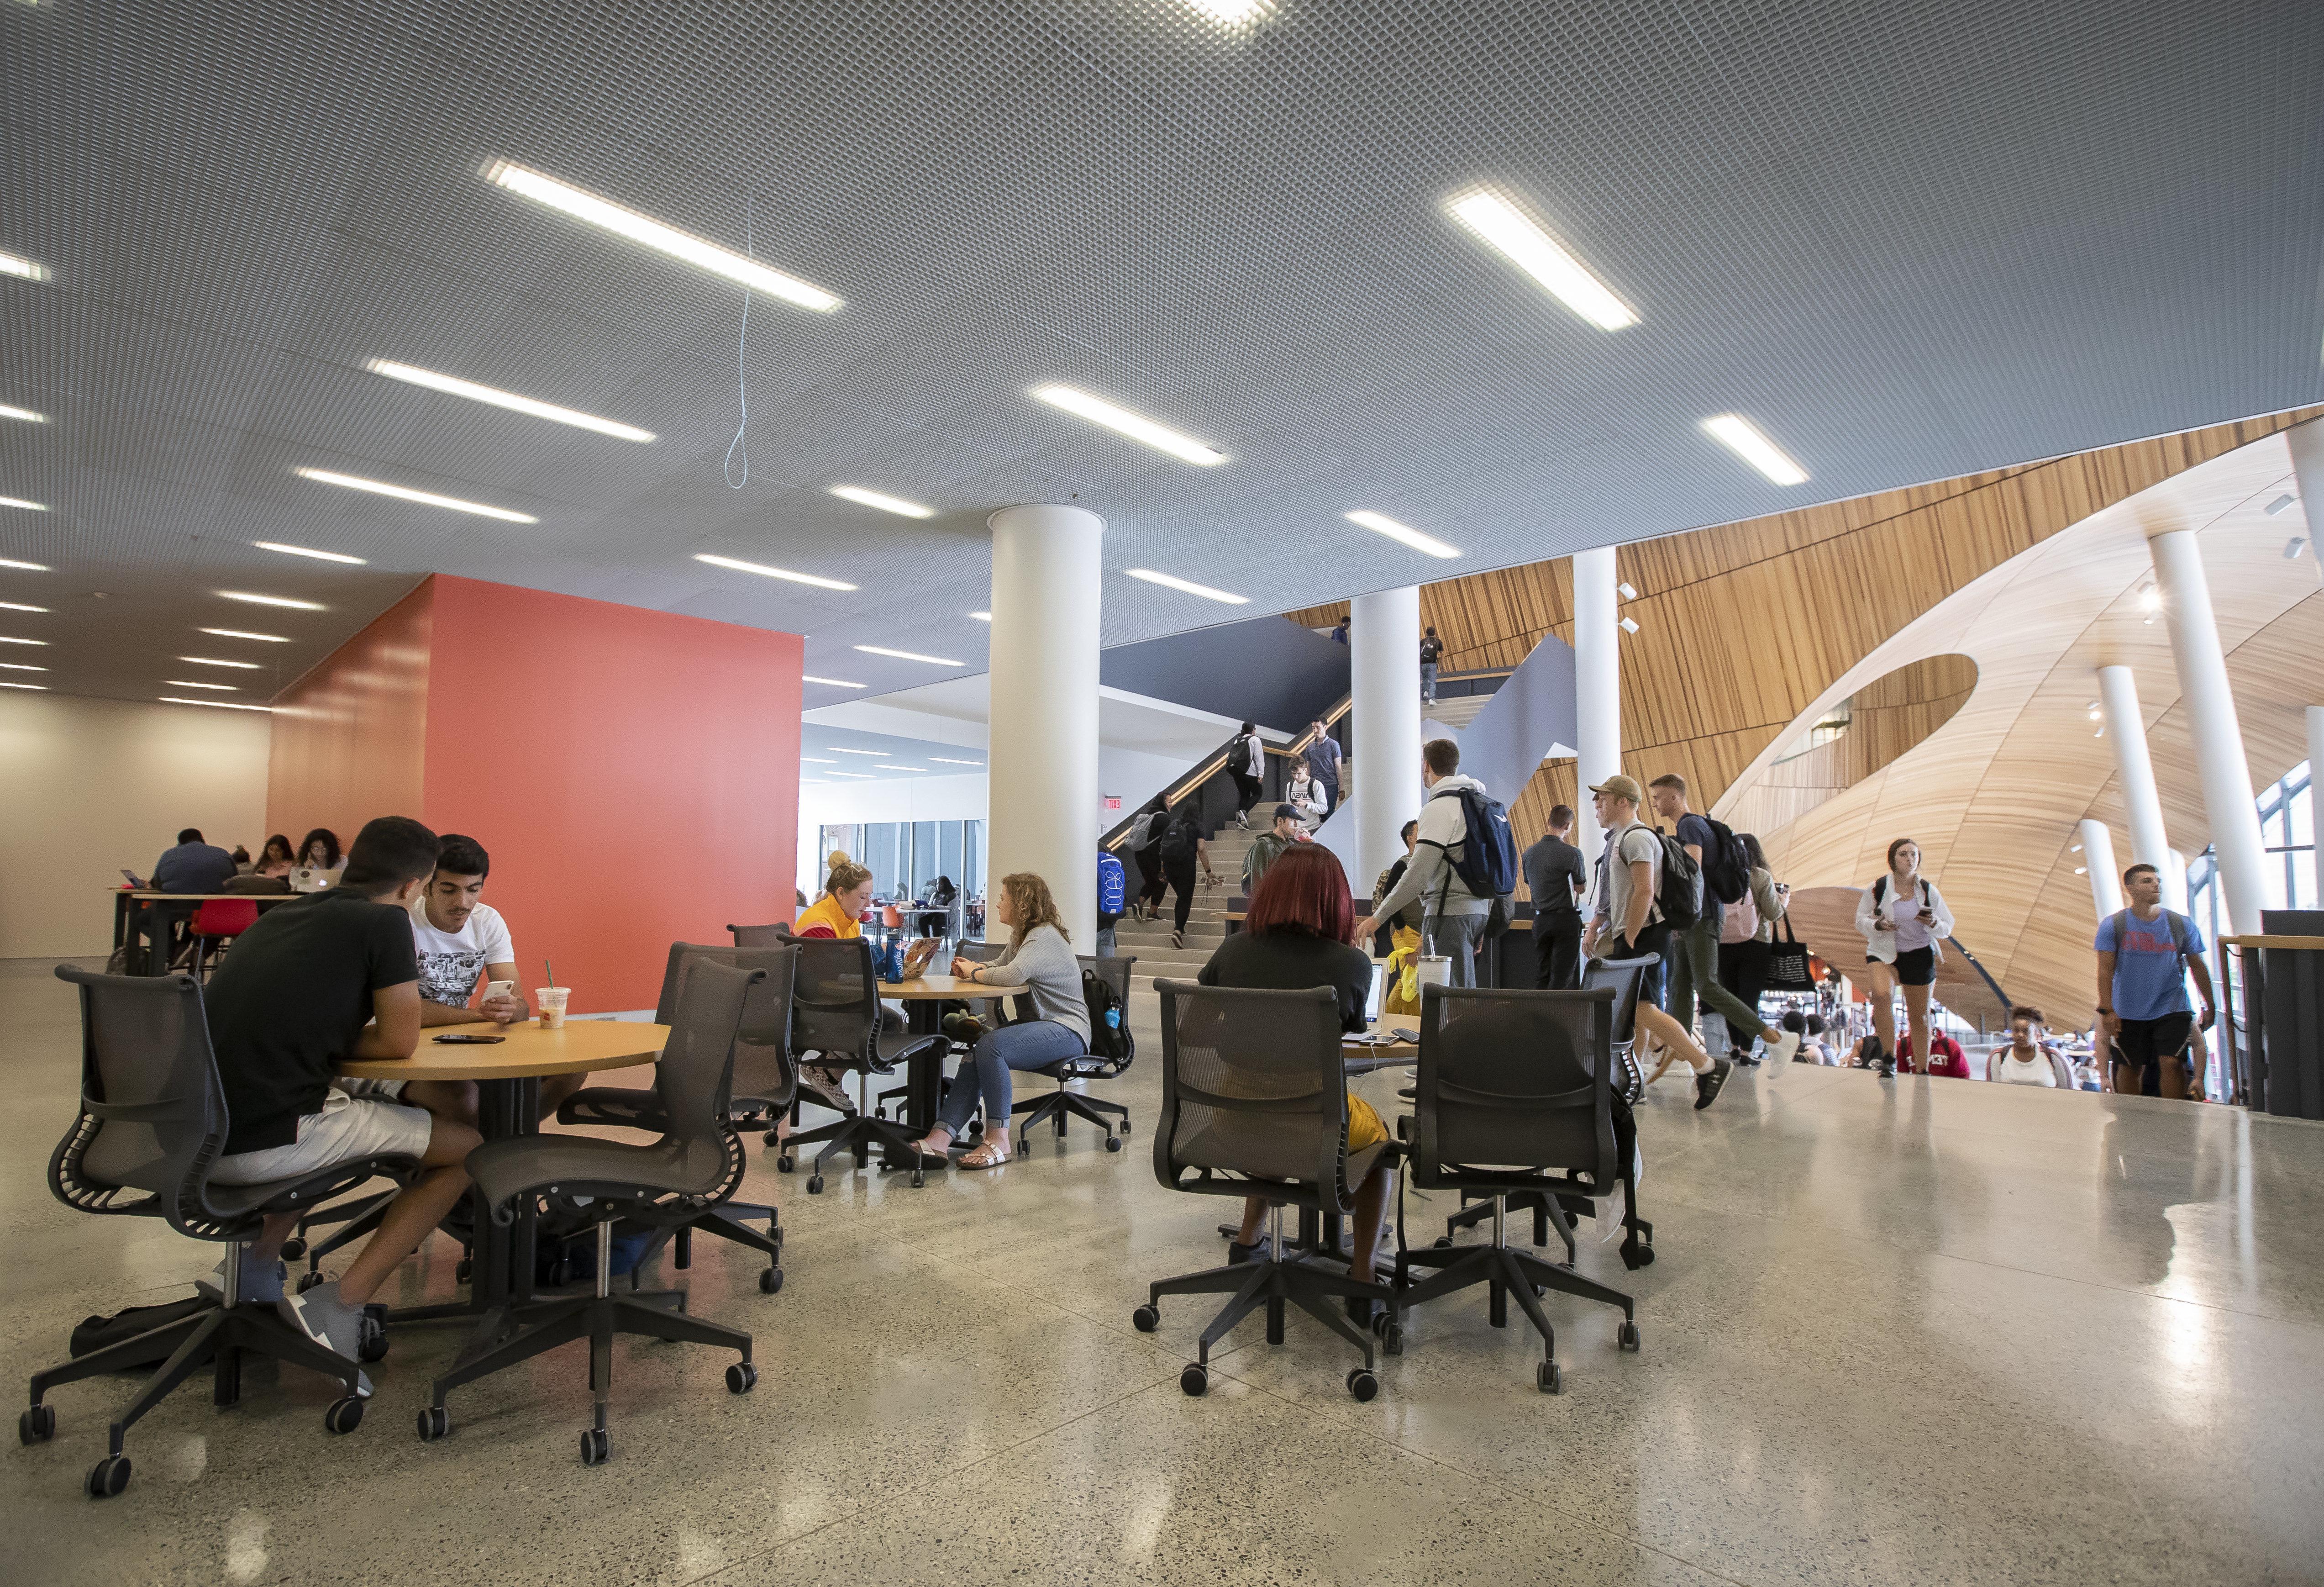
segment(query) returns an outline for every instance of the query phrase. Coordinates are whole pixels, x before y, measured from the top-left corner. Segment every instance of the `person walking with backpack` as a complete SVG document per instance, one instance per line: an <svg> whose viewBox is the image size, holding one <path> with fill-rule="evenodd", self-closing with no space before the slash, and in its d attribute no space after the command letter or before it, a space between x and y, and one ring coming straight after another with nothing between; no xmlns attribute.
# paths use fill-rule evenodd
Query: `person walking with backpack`
<svg viewBox="0 0 2324 1587"><path fill-rule="evenodd" d="M1244 721L1228 752L1227 769L1237 789L1236 824L1247 828L1249 811L1260 797L1265 775L1264 746L1253 722Z"/></svg>
<svg viewBox="0 0 2324 1587"><path fill-rule="evenodd" d="M1115 925L1127 910L1126 872L1120 862L1111 852L1100 848L1098 854L1097 883L1098 887L1096 946L1099 955L1111 956L1116 953Z"/></svg>
<svg viewBox="0 0 2324 1587"><path fill-rule="evenodd" d="M1433 626L1428 626L1419 646L1422 695L1424 704L1434 704L1436 698L1439 661L1443 647Z"/></svg>
<svg viewBox="0 0 2324 1587"><path fill-rule="evenodd" d="M1754 834L1738 834L1749 867L1747 897L1722 906L1719 970L1719 983L1757 1014L1764 990L1775 926L1787 910L1788 890L1774 881L1759 840ZM1748 1066L1759 1062L1749 1056L1751 1043L1747 1030L1731 1032L1730 1056ZM1794 1029L1787 1020L1781 1025L1787 1032Z"/></svg>
<svg viewBox="0 0 2324 1587"><path fill-rule="evenodd" d="M1452 740L1437 738L1424 745L1422 776L1428 796L1419 818L1416 840L1404 875L1357 929L1358 941L1369 936L1381 918L1392 918L1415 900L1423 904L1423 950L1449 956L1451 985L1474 987L1476 954L1485 938L1496 900L1514 889L1517 872L1516 853L1505 812L1477 780L1458 774L1459 747Z"/></svg>
<svg viewBox="0 0 2324 1587"><path fill-rule="evenodd" d="M1197 863L1210 882L1218 880L1210 864L1206 841L1196 811L1196 802L1192 798L1183 802L1160 839L1160 857L1167 881L1176 892L1172 947L1183 947L1185 931L1194 900Z"/></svg>
<svg viewBox="0 0 2324 1587"><path fill-rule="evenodd" d="M2190 918L2163 907L2161 876L2153 865L2139 863L2122 873L2129 907L2100 922L2096 937L2099 1029L2097 1047L2108 1056L2109 1088L2116 1093L2183 1099L2189 1095L2186 1052L2196 1029L2212 1023L2215 1003L2202 934ZM2185 983L2191 973L2202 1001L2200 1020L2190 1008Z"/></svg>
<svg viewBox="0 0 2324 1587"><path fill-rule="evenodd" d="M1888 845L1888 870L1861 893L1854 922L1867 940L1867 978L1869 992L1874 1063L1892 1066L1898 1053L1893 1001L1897 988L1903 988L1914 1053L1930 1052L1929 1008L1942 939L1950 936L1954 922L1936 886L1919 874L1920 852L1914 840L1900 837Z"/></svg>
<svg viewBox="0 0 2324 1587"><path fill-rule="evenodd" d="M1754 1032L1765 1042L1771 1062L1785 1066L1798 1047L1800 1037L1762 1021L1757 1012L1722 984L1718 978L1725 905L1748 900L1750 868L1747 851L1730 828L1689 809L1687 786L1682 775L1671 773L1654 779L1648 789L1657 816L1674 824L1677 842L1700 872L1702 896L1692 920L1674 927L1672 939L1673 965L1665 1008L1682 1026L1692 1023L1698 1001L1727 1020L1730 1045L1748 1048Z"/></svg>
<svg viewBox="0 0 2324 1587"><path fill-rule="evenodd" d="M1161 854L1161 842L1171 819L1164 799L1158 795L1134 818L1124 847L1130 851L1139 869L1141 884L1131 911L1136 918L1149 921L1157 918L1168 884Z"/></svg>

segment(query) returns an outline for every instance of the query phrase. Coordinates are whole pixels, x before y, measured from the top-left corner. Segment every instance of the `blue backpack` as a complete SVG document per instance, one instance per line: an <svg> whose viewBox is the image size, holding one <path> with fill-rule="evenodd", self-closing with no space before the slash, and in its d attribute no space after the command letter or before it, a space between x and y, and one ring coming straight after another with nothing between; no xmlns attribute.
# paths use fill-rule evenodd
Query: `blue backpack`
<svg viewBox="0 0 2324 1587"><path fill-rule="evenodd" d="M1113 854L1101 851L1098 859L1098 913L1102 918L1119 918L1125 912L1126 878L1123 865Z"/></svg>
<svg viewBox="0 0 2324 1587"><path fill-rule="evenodd" d="M1432 798L1455 797L1460 799L1466 832L1456 856L1447 853L1454 870L1472 896L1503 900L1514 892L1518 872L1517 854L1506 808L1479 789L1458 789L1433 794Z"/></svg>

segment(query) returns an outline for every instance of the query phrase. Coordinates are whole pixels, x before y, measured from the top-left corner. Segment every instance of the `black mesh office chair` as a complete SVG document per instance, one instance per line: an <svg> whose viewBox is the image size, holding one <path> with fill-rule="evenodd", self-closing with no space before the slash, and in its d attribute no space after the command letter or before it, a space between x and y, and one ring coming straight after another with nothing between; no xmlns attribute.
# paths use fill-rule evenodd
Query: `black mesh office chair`
<svg viewBox="0 0 2324 1587"><path fill-rule="evenodd" d="M1102 1057L1090 1051L1035 1071L1056 1081L1057 1089L1044 1096L1018 1099L1010 1111L1023 1118L1013 1121L1020 1151L1028 1148L1032 1131L1039 1123L1053 1120L1057 1150L1063 1150L1068 1115L1082 1117L1106 1130L1106 1150L1120 1150L1120 1137L1130 1133L1130 1111L1125 1105L1069 1090L1068 1082L1113 1078L1129 1067L1135 1052L1125 1044L1125 1055L1118 1059ZM1076 956L1084 973L1099 977L1112 990L1124 1021L1128 1018L1131 971L1136 956Z"/></svg>
<svg viewBox="0 0 2324 1587"><path fill-rule="evenodd" d="M1613 992L1612 1037L1616 1094L1634 1107L1644 1093L1644 1074L1634 1056L1636 1011L1646 972L1661 962L1658 955L1618 961L1585 960L1582 990L1608 989ZM1526 1190L1507 1197L1506 1213L1531 1213L1533 1245L1546 1246L1550 1228L1554 1225L1563 1244L1568 1264L1575 1259L1576 1243L1570 1209L1561 1208L1550 1194ZM1463 1209L1447 1218L1446 1233L1434 1242L1439 1249L1451 1246L1457 1229L1472 1226L1495 1215L1496 1204L1490 1195L1473 1201L1463 1192ZM1633 1269L1651 1263L1651 1225L1640 1221L1637 1226L1646 1233L1644 1244L1625 1239L1625 1261Z"/></svg>
<svg viewBox="0 0 2324 1587"><path fill-rule="evenodd" d="M839 1149L849 1149L860 1168L868 1163L870 1143L879 1143L911 1163L911 1185L925 1185L925 1170L912 1144L916 1137L906 1123L881 1118L868 1103L869 1075L888 1073L932 1049L942 1050L943 1036L882 1035L878 979L871 945L866 939L785 938L799 954L793 995L791 1053L825 1066L859 1072L858 1112L788 1138L778 1167L784 1167L806 1146L823 1143L806 1187L811 1195L822 1193L824 1167Z"/></svg>
<svg viewBox="0 0 2324 1587"><path fill-rule="evenodd" d="M1232 1296L1201 1335L1197 1361L1182 1370L1181 1387L1190 1396L1206 1391L1208 1350L1255 1307L1267 1306L1268 1342L1282 1342L1286 1302L1297 1306L1362 1351L1365 1361L1345 1379L1354 1398L1369 1401L1378 1392L1373 1335L1353 1325L1334 1302L1344 1298L1388 1299L1387 1286L1358 1281L1323 1255L1286 1255L1281 1211L1286 1205L1345 1215L1353 1210L1353 1191L1393 1143L1378 1143L1351 1155L1347 1149L1347 1111L1339 1009L1333 989L1275 990L1215 988L1165 978L1155 983L1162 1002L1163 1098L1153 1149L1157 1177L1166 1188L1198 1194L1268 1199L1273 1218L1268 1259L1212 1269L1156 1282L1131 1320L1141 1333L1158 1327L1158 1299L1170 1294L1226 1294Z"/></svg>
<svg viewBox="0 0 2324 1587"><path fill-rule="evenodd" d="M611 1385L613 1338L619 1333L735 1349L742 1358L725 1374L730 1392L746 1393L757 1383L750 1335L611 1291L611 1239L613 1222L628 1220L668 1227L689 1223L731 1195L745 1167L742 1143L729 1124L734 1048L751 992L767 973L703 959L687 969L668 1044L656 1068L656 1093L667 1131L655 1142L637 1144L567 1134L532 1135L485 1143L469 1155L466 1165L482 1201L496 1222L512 1223L519 1197L540 1197L553 1210L580 1215L596 1224L596 1271L593 1295L540 1305L523 1333L457 1364L433 1382L430 1405L418 1415L420 1437L433 1442L451 1430L446 1398L451 1390L577 1339L588 1339L595 1419L580 1441L583 1462L595 1466L608 1457L607 1408Z"/></svg>
<svg viewBox="0 0 2324 1587"><path fill-rule="evenodd" d="M780 923L769 925L735 925L730 923L727 928L736 947L772 947L783 946L789 937L790 927Z"/></svg>
<svg viewBox="0 0 2324 1587"><path fill-rule="evenodd" d="M1536 1289L1554 1289L1621 1307L1625 1318L1618 1337L1622 1350L1637 1350L1639 1342L1632 1297L1506 1242L1506 1200L1514 1194L1601 1198L1630 1179L1614 1128L1612 1023L1616 993L1612 988L1543 992L1430 986L1424 987L1416 1088L1406 1162L1411 1185L1425 1189L1454 1188L1491 1196L1492 1241L1482 1248L1400 1252L1394 1316L1385 1330L1391 1352L1400 1351L1403 1321L1410 1308L1481 1282L1490 1286L1489 1315L1494 1327L1507 1325L1507 1296L1514 1294L1544 1342L1536 1380L1545 1393L1562 1389L1554 1329ZM1408 1288L1405 1280L1412 1264L1439 1269Z"/></svg>
<svg viewBox="0 0 2324 1587"><path fill-rule="evenodd" d="M955 944L954 956L979 964L997 962L1007 951L1007 944L980 941L960 941ZM995 1024L1008 1022L1008 1018L1000 1012L1003 999L995 996L963 999L973 1006L979 1017ZM876 1112L884 1118L890 1106L908 1097L911 1089L908 1084L880 1090L876 1097ZM971 1050L968 1044L947 1038L947 1053L964 1055ZM1030 1002L1028 997L1016 998L1017 1018L1029 1017ZM983 1127L981 1107L971 1121L968 1133L981 1136Z"/></svg>
<svg viewBox="0 0 2324 1587"><path fill-rule="evenodd" d="M789 1107L797 1088L797 1072L788 1049L797 953L791 946L749 948L678 943L671 946L656 1015L656 1022L673 1029L682 1004L683 985L692 966L706 962L765 973L751 990L734 1044L727 1127L736 1130ZM697 1230L762 1252L770 1259L759 1280L762 1293L774 1294L784 1282L780 1261L783 1236L774 1205L723 1200L706 1207L693 1220L664 1228L632 1268L632 1289L638 1288L645 1263L665 1242L675 1241L675 1267L690 1267L692 1233ZM658 1091L590 1087L571 1094L558 1109L558 1122L663 1131L669 1128ZM751 1226L752 1220L765 1223L764 1232Z"/></svg>
<svg viewBox="0 0 2324 1587"><path fill-rule="evenodd" d="M326 1411L326 1428L350 1433L362 1420L364 1400L358 1363L316 1343L264 1304L242 1305L237 1289L242 1250L269 1215L299 1211L382 1175L406 1178L418 1163L408 1156L382 1156L355 1160L301 1177L252 1185L221 1185L209 1177L229 1131L228 1115L197 983L190 975L116 978L59 965L55 974L78 988L84 1038L79 1114L50 1160L50 1187L65 1204L90 1213L160 1217L183 1235L226 1244L224 1287L217 1303L132 1339L31 1375L29 1407L20 1418L20 1440L29 1444L52 1436L58 1419L43 1397L51 1387L168 1358L110 1425L108 1453L88 1472L85 1489L92 1498L118 1495L132 1475L124 1447L127 1429L206 1361L212 1364L215 1403L225 1407L239 1400L241 1352L251 1352L337 1378L346 1391Z"/></svg>

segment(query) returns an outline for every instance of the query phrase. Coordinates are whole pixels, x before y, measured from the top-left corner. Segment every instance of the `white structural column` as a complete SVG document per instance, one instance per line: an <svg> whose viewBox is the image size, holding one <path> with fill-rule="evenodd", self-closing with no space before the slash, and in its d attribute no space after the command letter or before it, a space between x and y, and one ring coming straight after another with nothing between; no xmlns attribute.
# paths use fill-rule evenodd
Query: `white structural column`
<svg viewBox="0 0 2324 1587"><path fill-rule="evenodd" d="M1585 860L1594 864L1604 836L1591 807L1590 787L1620 771L1620 706L1616 551L1611 546L1576 553L1572 559L1576 691L1577 780L1576 785L1577 841Z"/></svg>
<svg viewBox="0 0 2324 1587"><path fill-rule="evenodd" d="M2167 872L2171 854L2134 674L2127 666L2113 665L2098 669L2105 732L2113 747L2129 826L2130 862L2152 864Z"/></svg>
<svg viewBox="0 0 2324 1587"><path fill-rule="evenodd" d="M2324 776L2324 706L2311 706L2305 709L2310 770L2311 811L2316 807L2319 776ZM2324 908L2324 840L2315 843L2311 856L2314 864L2317 907Z"/></svg>
<svg viewBox="0 0 2324 1587"><path fill-rule="evenodd" d="M1028 870L1047 880L1076 952L1094 953L1097 842L1100 827L1099 670L1102 520L1085 510L1054 503L1004 507L989 517L992 550L988 778L989 834L988 891L1004 874Z"/></svg>
<svg viewBox="0 0 2324 1587"><path fill-rule="evenodd" d="M2324 539L2324 418L2303 422L2284 433L2294 470L2297 489L2305 519L2309 539L2306 553L2319 567L2324 567L2324 548L2319 548L2319 539Z"/></svg>
<svg viewBox="0 0 2324 1587"><path fill-rule="evenodd" d="M2206 813L2223 889L2224 917L2238 934L2258 934L2264 900L2264 848L2237 714L2195 531L2180 529L2151 536L2148 543L2161 594L2186 717L2192 735Z"/></svg>
<svg viewBox="0 0 2324 1587"><path fill-rule="evenodd" d="M2120 868L2116 861L2110 830L2104 822L2087 817L2080 822L2079 830L2097 918L2101 920L2119 912L2125 904L2119 879Z"/></svg>
<svg viewBox="0 0 2324 1587"><path fill-rule="evenodd" d="M1355 738L1353 807L1356 872L1349 877L1351 890L1360 900L1368 896L1378 875L1405 853L1399 833L1404 822L1417 815L1422 796L1421 762L1422 738L1418 662L1420 627L1418 586L1415 585L1354 597L1351 615L1351 707Z"/></svg>

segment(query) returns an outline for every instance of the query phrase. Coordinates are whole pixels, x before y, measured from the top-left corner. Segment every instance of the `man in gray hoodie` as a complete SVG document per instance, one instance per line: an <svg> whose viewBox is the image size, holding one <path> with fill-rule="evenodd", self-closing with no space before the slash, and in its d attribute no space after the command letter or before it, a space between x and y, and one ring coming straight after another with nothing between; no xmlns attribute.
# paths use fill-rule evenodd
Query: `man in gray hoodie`
<svg viewBox="0 0 2324 1587"><path fill-rule="evenodd" d="M1492 899L1473 894L1464 884L1455 864L1467 835L1460 793L1463 789L1485 790L1477 780L1458 774L1459 747L1452 739L1436 739L1424 745L1422 778L1429 795L1420 814L1415 844L1402 880L1357 927L1356 940L1366 940L1380 918L1389 918L1415 900L1423 904L1423 951L1450 957L1450 984L1461 987L1475 986L1475 959L1491 912Z"/></svg>

